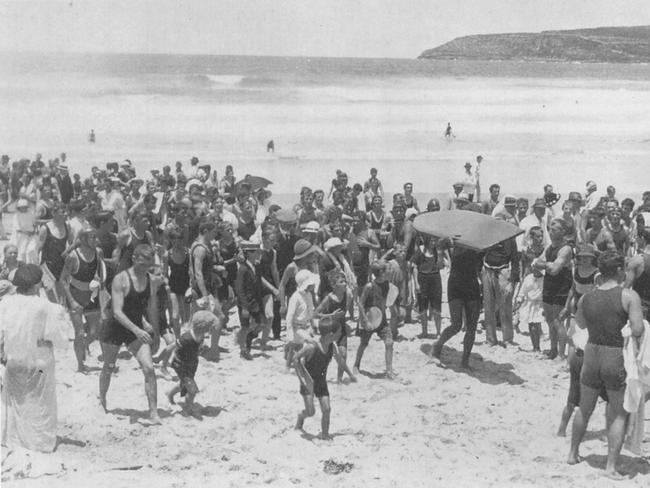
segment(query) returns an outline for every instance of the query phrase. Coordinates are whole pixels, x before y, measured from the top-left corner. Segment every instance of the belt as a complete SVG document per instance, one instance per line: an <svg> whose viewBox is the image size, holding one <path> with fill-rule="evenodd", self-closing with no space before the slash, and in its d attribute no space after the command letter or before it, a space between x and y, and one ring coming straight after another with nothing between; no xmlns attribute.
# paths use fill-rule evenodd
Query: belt
<svg viewBox="0 0 650 488"><path fill-rule="evenodd" d="M484 267L491 270L496 271L500 271L509 268L510 264L506 264L502 266L498 267L494 266L491 266L484 262Z"/></svg>

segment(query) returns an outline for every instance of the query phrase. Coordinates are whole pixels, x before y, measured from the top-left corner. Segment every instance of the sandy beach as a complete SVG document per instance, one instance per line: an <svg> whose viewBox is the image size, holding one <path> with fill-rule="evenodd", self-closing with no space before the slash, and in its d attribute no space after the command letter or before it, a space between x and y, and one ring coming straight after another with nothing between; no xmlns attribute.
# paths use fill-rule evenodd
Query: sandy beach
<svg viewBox="0 0 650 488"><path fill-rule="evenodd" d="M387 195L401 190L402 184L412 180L422 208L428 196L446 196L465 162L483 154L482 183L500 182L503 195L536 196L548 182L561 194L583 190L586 180L596 179L602 192L609 183L638 202L641 192L648 189L647 166L650 150L648 67L622 68L619 80L612 67L602 79L593 74L551 75L518 76L526 67L524 63L500 77L498 65L487 76L445 71L428 77L418 72L383 78L367 67L360 78L343 77L340 69L324 81L300 78L248 81L250 73L226 72L188 86L188 73L66 73L24 80L22 73L8 75L0 89L5 115L0 119L1 149L15 160L41 152L46 160L67 152L72 171L87 175L92 165L131 158L140 174L181 159L187 168L193 154L216 167L221 178L225 164L234 164L236 175L259 174L271 178L277 203L294 204L301 185L327 190L337 168L348 172L351 183L366 181L370 167L378 167ZM610 487L614 482L602 477L607 451L603 402L598 404L580 452L586 460L577 466L566 465L570 439L555 436L570 384L567 366L532 354L528 336L516 335L519 347L489 348L479 333L472 357L473 373L458 370L462 335L455 336L443 350L444 368L426 362L431 340L418 340L419 323L401 327L402 340L395 344L396 381L383 378L384 345L374 337L365 355L359 383L335 385L335 365L329 371L332 408L331 441L319 441L320 412L306 422L304 433L292 429L302 404L296 375L285 373L280 341L271 352L253 349L254 361L241 361L232 330L220 340L226 351L218 364L201 359L197 375L202 419L185 416L178 405L169 405L164 394L174 383L158 376L158 407L164 425L147 428L143 377L134 358L121 358L108 395L107 415L97 401L100 345L91 345L90 375L77 374L72 346L57 355L57 384L60 445L48 456L3 453L3 485L7 487L179 487L212 486L347 487ZM646 437L644 458L623 450L619 463L630 479L615 486L650 486L650 438ZM447 144L440 136L450 119L458 138ZM98 132L97 144L89 145L85 137L92 127ZM347 352L352 359L360 339L352 336ZM279 153L266 154L266 141L273 138ZM443 327L449 324L448 307L443 303ZM650 432L650 411L645 417L646 432Z"/></svg>
<svg viewBox="0 0 650 488"><path fill-rule="evenodd" d="M332 406L331 442L315 438L320 430L319 412L305 423L305 433L292 429L302 404L295 375L284 373L280 342L272 342L276 349L268 352L253 351L253 362L240 360L232 332L222 338L221 344L227 351L218 364L201 359L197 375L202 419L185 416L178 405L169 405L163 393L173 385L158 374L158 403L163 425L151 428L141 424L146 412L142 375L134 359L121 359L109 391L107 415L97 401L99 346L93 344L90 375L75 374L72 348L57 357L60 445L44 462L35 456L27 477L49 469L53 475L12 482L11 457L3 463L3 484L8 487L129 486L187 487L208 483L218 486L330 486L337 482L349 487L512 486L553 487L570 483L577 487L609 487L613 482L602 477L607 448L604 426L604 403L598 404L580 453L586 460L576 467L565 464L569 439L555 436L568 388L568 371L564 364L541 359L531 352L528 336L517 335L519 347L491 348L484 344L484 334L479 334L472 358L473 373L458 370L462 338L454 337L443 351L444 368L428 363L425 354L432 341L415 339L420 327L413 324L400 328L402 340L396 344L394 365L399 375L394 382L383 378L383 343L373 339L362 362L362 376L357 384L335 384L335 367L331 366L328 374ZM650 479L649 460L623 450L620 466L631 478L618 486L646 487ZM352 337L348 350L353 357L359 338ZM449 318L443 305L444 327ZM650 427L650 418L645 418L646 432ZM650 441L643 443L647 453Z"/></svg>

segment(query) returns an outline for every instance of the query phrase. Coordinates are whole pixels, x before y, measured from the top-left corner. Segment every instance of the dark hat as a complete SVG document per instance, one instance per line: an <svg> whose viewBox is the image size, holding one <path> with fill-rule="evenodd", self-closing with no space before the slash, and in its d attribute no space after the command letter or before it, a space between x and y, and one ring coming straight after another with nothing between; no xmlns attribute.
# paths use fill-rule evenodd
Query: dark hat
<svg viewBox="0 0 650 488"><path fill-rule="evenodd" d="M465 167L470 167L473 165L469 162L466 162L464 166Z"/></svg>
<svg viewBox="0 0 650 488"><path fill-rule="evenodd" d="M506 196L504 200L504 206L515 206L517 202L516 198L511 196Z"/></svg>
<svg viewBox="0 0 650 488"><path fill-rule="evenodd" d="M35 264L24 264L26 265L19 266L14 275L12 282L18 289L28 289L41 281L43 274L41 267Z"/></svg>
<svg viewBox="0 0 650 488"><path fill-rule="evenodd" d="M282 222L284 224L292 224L298 220L298 216L294 211L289 208L282 208L274 215L278 220L278 222Z"/></svg>
<svg viewBox="0 0 650 488"><path fill-rule="evenodd" d="M568 201L580 203L583 203L582 195L578 192L573 191L571 192L570 192L568 197Z"/></svg>
<svg viewBox="0 0 650 488"><path fill-rule="evenodd" d="M198 164L199 160L196 156L195 156L191 158L191 163L194 164Z"/></svg>
<svg viewBox="0 0 650 488"><path fill-rule="evenodd" d="M541 198L537 198L534 203L533 206L533 208L546 208L546 203L545 199Z"/></svg>
<svg viewBox="0 0 650 488"><path fill-rule="evenodd" d="M547 194L546 194L544 198L545 201L547 206L550 207L556 204L561 198L561 194L552 192Z"/></svg>

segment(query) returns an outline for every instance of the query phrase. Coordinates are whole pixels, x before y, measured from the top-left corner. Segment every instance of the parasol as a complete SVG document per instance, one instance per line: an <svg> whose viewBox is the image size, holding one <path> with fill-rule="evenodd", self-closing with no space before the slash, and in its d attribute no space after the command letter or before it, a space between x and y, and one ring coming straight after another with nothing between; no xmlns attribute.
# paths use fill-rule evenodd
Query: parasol
<svg viewBox="0 0 650 488"><path fill-rule="evenodd" d="M246 175L243 179L236 183L237 188L240 185L245 182L249 183L253 191L263 188L265 188L273 183L269 180L263 177L259 176Z"/></svg>
<svg viewBox="0 0 650 488"><path fill-rule="evenodd" d="M414 219L414 227L419 232L436 237L451 237L456 244L477 251L483 251L493 246L523 233L525 231L512 224L499 220L487 215L474 212L459 210L452 210L448 211L423 213Z"/></svg>

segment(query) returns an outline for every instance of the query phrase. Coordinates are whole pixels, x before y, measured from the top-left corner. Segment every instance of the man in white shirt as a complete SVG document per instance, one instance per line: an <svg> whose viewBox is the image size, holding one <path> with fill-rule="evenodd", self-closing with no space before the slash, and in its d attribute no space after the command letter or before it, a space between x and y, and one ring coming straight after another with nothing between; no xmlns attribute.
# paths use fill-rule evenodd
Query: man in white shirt
<svg viewBox="0 0 650 488"><path fill-rule="evenodd" d="M550 239L546 222L545 213L546 215L546 201L542 198L537 198L532 208L532 213L519 222L519 227L524 230L524 233L517 236L517 246L519 251L522 252L526 250L531 244L530 235L530 229L534 227L539 227L542 229L543 237L543 242L545 247L550 244Z"/></svg>

